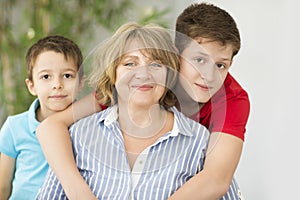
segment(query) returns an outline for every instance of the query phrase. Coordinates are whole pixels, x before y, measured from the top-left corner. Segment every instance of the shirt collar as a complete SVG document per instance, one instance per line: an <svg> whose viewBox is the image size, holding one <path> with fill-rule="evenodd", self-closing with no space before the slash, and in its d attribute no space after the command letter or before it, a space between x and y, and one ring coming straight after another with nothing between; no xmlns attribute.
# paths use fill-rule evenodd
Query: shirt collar
<svg viewBox="0 0 300 200"><path fill-rule="evenodd" d="M191 123L189 118L186 117L183 113L179 112L175 106L174 106L168 109L174 113L174 123L173 128L171 132L170 136L176 136L179 134L181 134L187 136L193 136L193 131L191 127Z"/></svg>
<svg viewBox="0 0 300 200"><path fill-rule="evenodd" d="M102 110L102 115L100 115L99 119L99 123L104 121L104 125L107 126L108 126L114 122L117 121L118 117L118 107L119 106L115 105L111 107L109 107L103 111Z"/></svg>
<svg viewBox="0 0 300 200"><path fill-rule="evenodd" d="M173 127L171 133L165 135L168 136L172 136L174 137L179 135L180 134L187 136L193 136L193 132L192 128L191 123L192 120L187 117L176 109L176 107L172 106L169 110L174 113L174 120ZM99 122L103 122L104 120L104 125L107 126L111 125L112 123L117 121L118 119L118 105L113 105L115 106L110 107L103 111L103 113L99 118Z"/></svg>
<svg viewBox="0 0 300 200"><path fill-rule="evenodd" d="M36 118L36 110L40 107L40 103L38 99L35 99L32 103L28 111L28 124L29 130L31 133L35 133L37 127L40 123Z"/></svg>

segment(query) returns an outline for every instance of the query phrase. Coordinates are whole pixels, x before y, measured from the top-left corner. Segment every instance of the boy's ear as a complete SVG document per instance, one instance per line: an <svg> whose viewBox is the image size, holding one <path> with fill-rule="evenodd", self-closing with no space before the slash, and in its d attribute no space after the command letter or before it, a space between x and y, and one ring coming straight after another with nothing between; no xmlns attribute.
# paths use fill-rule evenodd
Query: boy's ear
<svg viewBox="0 0 300 200"><path fill-rule="evenodd" d="M37 94L36 94L34 85L33 81L32 81L27 78L26 77L25 82L29 91L33 96L37 96Z"/></svg>
<svg viewBox="0 0 300 200"><path fill-rule="evenodd" d="M84 87L84 84L86 80L86 76L84 74L83 77L80 79L79 83L78 92L81 92Z"/></svg>

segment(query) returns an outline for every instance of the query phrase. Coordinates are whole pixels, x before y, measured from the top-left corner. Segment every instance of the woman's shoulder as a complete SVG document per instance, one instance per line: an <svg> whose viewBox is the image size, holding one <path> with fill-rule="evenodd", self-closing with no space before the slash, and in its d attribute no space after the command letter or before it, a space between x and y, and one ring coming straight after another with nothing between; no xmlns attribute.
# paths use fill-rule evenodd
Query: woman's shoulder
<svg viewBox="0 0 300 200"><path fill-rule="evenodd" d="M209 133L206 127L190 118L186 116L181 112L174 106L175 107L171 107L170 110L171 111L174 113L174 121L177 125L180 128L184 131L194 134L196 132L198 132Z"/></svg>

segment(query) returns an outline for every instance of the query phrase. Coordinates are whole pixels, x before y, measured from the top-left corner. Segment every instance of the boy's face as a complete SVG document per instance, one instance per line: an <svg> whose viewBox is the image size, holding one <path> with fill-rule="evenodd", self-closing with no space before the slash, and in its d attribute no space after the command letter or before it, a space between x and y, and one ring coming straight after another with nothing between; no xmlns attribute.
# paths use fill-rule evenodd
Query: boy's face
<svg viewBox="0 0 300 200"><path fill-rule="evenodd" d="M216 42L212 42L202 38L196 38L195 42L191 42L184 50L181 55L181 64L179 80L182 86L188 94L194 101L202 103L206 103L222 86L232 62L232 46L230 45L223 46Z"/></svg>
<svg viewBox="0 0 300 200"><path fill-rule="evenodd" d="M66 60L65 59L63 54L52 51L45 51L38 56L34 65L32 73L33 81L26 79L26 83L29 90L31 94L38 97L40 101L40 119L44 119L50 115L56 112L61 111L65 109L73 102L76 95L79 90L83 85L83 79L80 84L77 75L76 77L78 71L77 67L72 59Z"/></svg>

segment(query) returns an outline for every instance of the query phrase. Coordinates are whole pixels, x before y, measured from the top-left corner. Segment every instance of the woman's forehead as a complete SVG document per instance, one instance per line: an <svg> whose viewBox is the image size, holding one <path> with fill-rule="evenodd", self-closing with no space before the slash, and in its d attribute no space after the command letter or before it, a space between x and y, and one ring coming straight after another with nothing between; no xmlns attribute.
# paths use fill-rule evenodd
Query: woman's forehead
<svg viewBox="0 0 300 200"><path fill-rule="evenodd" d="M142 57L147 60L151 60L153 59L151 55L147 50L148 49L133 49L131 50L123 53L125 54L122 55L122 59L132 58L133 59L138 59Z"/></svg>
<svg viewBox="0 0 300 200"><path fill-rule="evenodd" d="M125 56L129 54L139 53L143 54L143 56L150 58L153 56L150 50L151 49L155 48L150 46L151 45L146 45L145 43L141 42L141 40L137 38L131 38L133 39L128 39L123 50L123 55L121 56Z"/></svg>
<svg viewBox="0 0 300 200"><path fill-rule="evenodd" d="M141 50L145 50L145 48L147 48L145 44L143 42L142 43L140 39L136 38L131 38L127 40L125 44L124 51L125 53L135 51Z"/></svg>

